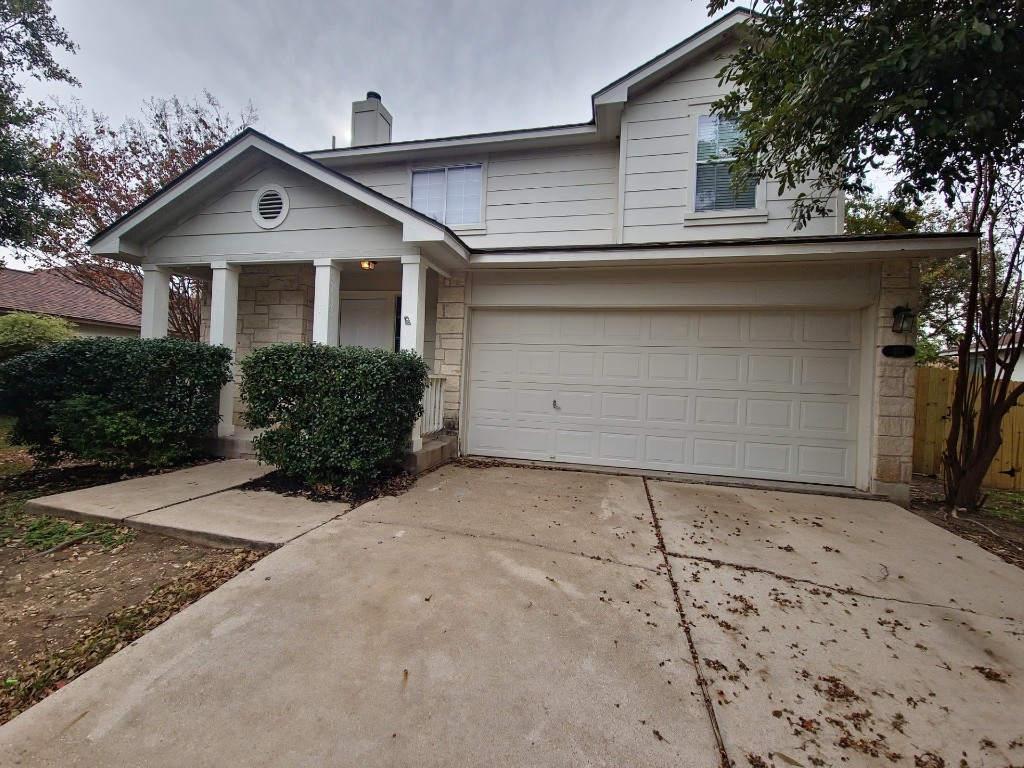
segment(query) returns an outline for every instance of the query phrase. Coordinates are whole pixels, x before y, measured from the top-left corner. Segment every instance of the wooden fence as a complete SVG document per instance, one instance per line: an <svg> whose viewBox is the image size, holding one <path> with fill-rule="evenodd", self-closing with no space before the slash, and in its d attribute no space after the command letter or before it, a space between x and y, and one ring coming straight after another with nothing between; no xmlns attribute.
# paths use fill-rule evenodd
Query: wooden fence
<svg viewBox="0 0 1024 768"><path fill-rule="evenodd" d="M941 476L941 458L950 423L949 415L956 372L945 368L921 366L917 368L913 462L913 471L918 474ZM983 482L984 486L1007 490L1024 490L1024 405L1016 405L1006 416L1002 425L1003 444Z"/></svg>

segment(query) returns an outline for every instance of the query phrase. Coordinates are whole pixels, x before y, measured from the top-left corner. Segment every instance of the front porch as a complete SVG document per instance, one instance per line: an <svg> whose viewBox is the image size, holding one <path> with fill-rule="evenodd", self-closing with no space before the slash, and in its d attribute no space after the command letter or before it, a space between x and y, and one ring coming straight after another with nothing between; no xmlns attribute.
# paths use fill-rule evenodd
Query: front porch
<svg viewBox="0 0 1024 768"><path fill-rule="evenodd" d="M226 346L234 351L235 381L224 387L220 400L221 421L213 447L214 454L234 458L252 458L253 433L245 428L238 391L239 363L258 347L291 342L412 350L428 362L431 372L424 396L424 413L412 433L408 469L420 472L457 452L456 440L440 433L458 429L463 317L463 276L447 276L418 254L389 258L377 257L367 265L352 259L312 259L280 261L226 260L189 268L187 273L204 281L202 341ZM171 267L145 267L143 337L166 336Z"/></svg>

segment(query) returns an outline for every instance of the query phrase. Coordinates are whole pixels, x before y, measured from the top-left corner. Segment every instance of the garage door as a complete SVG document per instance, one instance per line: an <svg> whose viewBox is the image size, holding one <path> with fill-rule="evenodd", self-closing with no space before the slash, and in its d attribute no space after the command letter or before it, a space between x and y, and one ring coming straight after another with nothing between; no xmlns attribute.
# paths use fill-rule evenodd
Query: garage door
<svg viewBox="0 0 1024 768"><path fill-rule="evenodd" d="M857 312L785 311L639 311L483 310L473 313L469 362L468 451L477 455L841 485L855 484L858 401L859 317Z"/></svg>

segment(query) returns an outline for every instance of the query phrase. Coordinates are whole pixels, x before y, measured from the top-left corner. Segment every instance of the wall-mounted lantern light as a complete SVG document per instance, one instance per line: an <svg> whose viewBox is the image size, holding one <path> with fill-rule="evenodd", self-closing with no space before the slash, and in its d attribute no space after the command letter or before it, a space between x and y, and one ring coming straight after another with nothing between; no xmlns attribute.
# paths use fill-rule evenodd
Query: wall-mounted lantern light
<svg viewBox="0 0 1024 768"><path fill-rule="evenodd" d="M892 329L894 333L904 334L912 332L915 326L916 316L911 308L907 306L898 306L893 311L893 322Z"/></svg>
<svg viewBox="0 0 1024 768"><path fill-rule="evenodd" d="M371 260L363 260L359 262L361 269L366 270L371 270L375 269L376 262Z"/></svg>

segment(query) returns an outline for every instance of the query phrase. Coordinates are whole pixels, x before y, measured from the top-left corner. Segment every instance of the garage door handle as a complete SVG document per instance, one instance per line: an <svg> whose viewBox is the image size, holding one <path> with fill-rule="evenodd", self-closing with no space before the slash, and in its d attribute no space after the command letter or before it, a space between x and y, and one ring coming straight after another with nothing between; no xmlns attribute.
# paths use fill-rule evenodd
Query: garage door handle
<svg viewBox="0 0 1024 768"><path fill-rule="evenodd" d="M557 400L553 400L552 403L552 407L556 410L560 410L560 406L558 405Z"/></svg>

